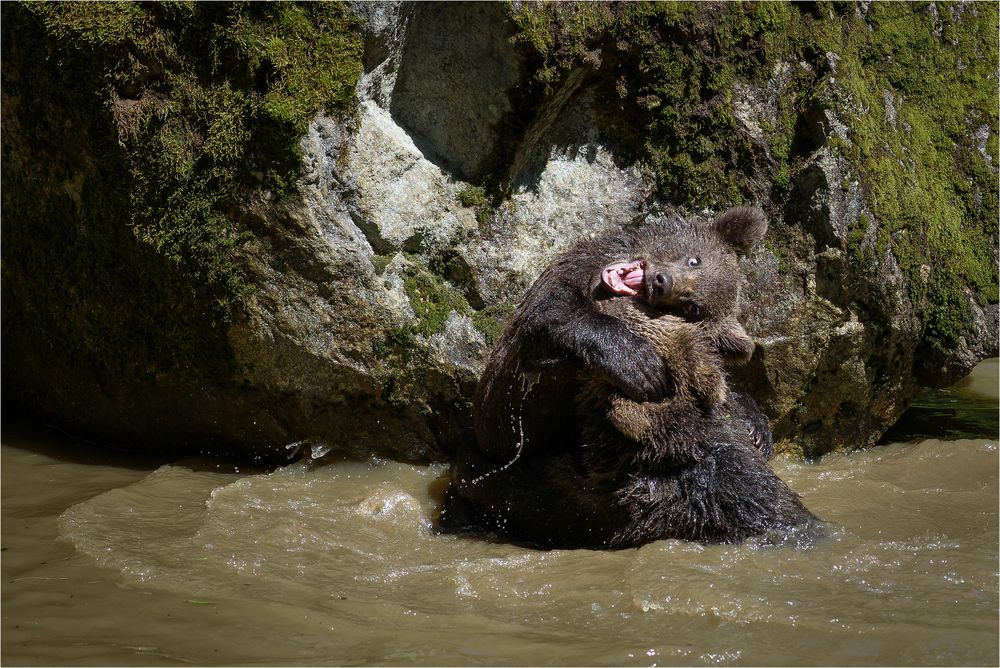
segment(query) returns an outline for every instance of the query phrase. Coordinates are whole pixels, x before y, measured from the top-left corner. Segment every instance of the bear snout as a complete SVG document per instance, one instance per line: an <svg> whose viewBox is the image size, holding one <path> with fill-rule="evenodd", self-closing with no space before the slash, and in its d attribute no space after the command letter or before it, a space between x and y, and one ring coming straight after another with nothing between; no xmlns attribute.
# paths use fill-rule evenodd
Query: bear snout
<svg viewBox="0 0 1000 668"><path fill-rule="evenodd" d="M661 271L659 272L651 272L647 284L647 299L650 304L654 306L670 303L673 294L674 286L674 280L670 273Z"/></svg>

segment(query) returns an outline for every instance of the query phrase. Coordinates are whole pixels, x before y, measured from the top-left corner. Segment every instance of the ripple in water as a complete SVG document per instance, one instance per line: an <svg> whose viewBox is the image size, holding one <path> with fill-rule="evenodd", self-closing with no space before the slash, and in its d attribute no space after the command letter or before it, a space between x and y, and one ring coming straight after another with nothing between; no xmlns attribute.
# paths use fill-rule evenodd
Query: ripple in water
<svg viewBox="0 0 1000 668"><path fill-rule="evenodd" d="M983 440L927 441L823 458L815 465L778 461L775 467L817 515L832 523L823 530L760 539L736 546L707 546L668 540L626 551L537 551L470 538L437 535L433 524L444 466L421 467L383 461L327 464L303 461L264 475L238 476L195 472L182 465L164 466L136 484L110 491L68 509L60 518L61 533L94 559L148 585L244 607L249 618L274 604L322 618L329 633L309 636L318 663L345 663L654 665L675 664L996 664L997 655L997 442ZM270 633L302 633L290 617L270 620Z"/></svg>

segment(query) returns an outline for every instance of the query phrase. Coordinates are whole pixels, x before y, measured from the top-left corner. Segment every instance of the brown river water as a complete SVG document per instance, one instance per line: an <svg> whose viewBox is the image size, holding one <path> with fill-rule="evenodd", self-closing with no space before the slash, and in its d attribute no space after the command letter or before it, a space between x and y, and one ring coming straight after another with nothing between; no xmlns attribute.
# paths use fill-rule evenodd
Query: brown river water
<svg viewBox="0 0 1000 668"><path fill-rule="evenodd" d="M832 528L818 541L805 536L714 547L667 540L626 551L543 551L435 534L433 521L445 466L415 466L379 460L360 463L309 459L266 473L235 472L208 461L186 460L166 464L97 451L36 429L4 427L2 450L2 664L9 665L953 665L998 666L998 518L997 365L995 358L982 364L956 388L927 398L913 432L924 438L807 463L777 459L775 469Z"/></svg>

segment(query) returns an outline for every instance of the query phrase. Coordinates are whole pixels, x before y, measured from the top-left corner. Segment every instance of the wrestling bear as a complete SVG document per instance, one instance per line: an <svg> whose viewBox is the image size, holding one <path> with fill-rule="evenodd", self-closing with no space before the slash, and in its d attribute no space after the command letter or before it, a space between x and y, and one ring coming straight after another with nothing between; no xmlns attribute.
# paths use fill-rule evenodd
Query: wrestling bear
<svg viewBox="0 0 1000 668"><path fill-rule="evenodd" d="M759 208L734 208L720 215L711 225L678 217L580 242L558 257L528 291L493 352L477 390L474 435L458 448L440 525L446 530L491 532L516 542L545 547L624 548L666 538L728 543L808 521L812 516L767 465L771 444L767 421L751 399L728 391L721 359L747 360L754 344L735 318L738 300L738 258L763 236L767 224Z"/></svg>

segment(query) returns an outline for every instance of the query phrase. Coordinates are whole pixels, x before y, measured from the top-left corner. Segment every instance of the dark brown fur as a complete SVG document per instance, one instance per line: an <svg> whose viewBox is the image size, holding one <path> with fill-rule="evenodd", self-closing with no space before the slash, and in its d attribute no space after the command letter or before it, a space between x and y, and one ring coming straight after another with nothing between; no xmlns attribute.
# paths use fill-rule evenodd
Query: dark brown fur
<svg viewBox="0 0 1000 668"><path fill-rule="evenodd" d="M717 346L711 339L715 322L692 323L673 315L660 312L635 299L618 297L603 302L598 306L602 312L619 318L635 332L649 340L676 376L677 393L656 402L639 402L611 391L608 419L622 434L646 447L656 447L674 425L676 411L681 404L694 401L707 408L727 407L730 412L737 411L739 420L743 421L754 446L767 459L773 454L773 445L764 416L743 415L747 411L760 413L752 399L738 395L727 404L730 394ZM590 392L608 392L598 380ZM752 347L752 340L744 332L747 341Z"/></svg>
<svg viewBox="0 0 1000 668"><path fill-rule="evenodd" d="M459 447L440 524L451 531L489 531L515 541L550 547L628 547L663 538L729 542L807 521L812 516L769 468L753 433L767 430L766 421L750 398L728 393L720 358L747 359L754 345L736 320L738 252L745 252L767 228L758 209L734 209L720 216L713 226L676 219L579 243L556 260L531 287L493 352L477 391L476 434ZM602 292L599 276L603 266L639 258L646 262L646 276L669 275L667 291L645 287L645 304Z"/></svg>

